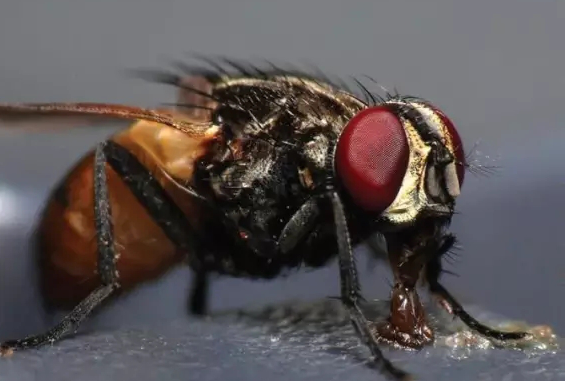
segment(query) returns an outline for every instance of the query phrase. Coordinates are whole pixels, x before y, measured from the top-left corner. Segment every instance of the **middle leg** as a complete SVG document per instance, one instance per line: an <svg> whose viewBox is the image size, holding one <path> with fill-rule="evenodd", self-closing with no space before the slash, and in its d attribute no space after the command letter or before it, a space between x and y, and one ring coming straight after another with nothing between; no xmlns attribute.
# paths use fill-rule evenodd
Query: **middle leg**
<svg viewBox="0 0 565 381"><path fill-rule="evenodd" d="M362 300L359 281L357 276L357 272L353 256L347 222L341 201L336 192L330 192L328 196L332 204L336 228L336 235L338 246L338 257L341 285L341 299L343 304L349 311L351 322L358 336L370 350L373 356L373 365L377 366L380 370L390 378L394 380L403 381L412 380L411 375L401 369L398 368L385 358L382 352L377 345L377 341L371 329L373 325L365 316L359 305Z"/></svg>
<svg viewBox="0 0 565 381"><path fill-rule="evenodd" d="M192 281L188 304L190 314L198 316L205 316L208 312L209 276L207 272L201 270L193 271L193 276Z"/></svg>

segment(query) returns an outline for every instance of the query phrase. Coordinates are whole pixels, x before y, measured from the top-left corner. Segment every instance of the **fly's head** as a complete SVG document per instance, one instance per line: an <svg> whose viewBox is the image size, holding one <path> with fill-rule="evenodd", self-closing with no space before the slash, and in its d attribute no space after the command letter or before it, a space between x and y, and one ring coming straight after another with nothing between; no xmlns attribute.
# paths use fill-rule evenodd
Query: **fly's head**
<svg viewBox="0 0 565 381"><path fill-rule="evenodd" d="M378 220L394 227L400 227L413 224L422 217L451 218L456 199L459 195L465 172L465 156L461 139L451 120L441 111L428 102L418 98L396 97L377 105L366 108L353 117L345 126L338 140L335 152L334 163L336 175L354 203L364 210L379 216Z"/></svg>

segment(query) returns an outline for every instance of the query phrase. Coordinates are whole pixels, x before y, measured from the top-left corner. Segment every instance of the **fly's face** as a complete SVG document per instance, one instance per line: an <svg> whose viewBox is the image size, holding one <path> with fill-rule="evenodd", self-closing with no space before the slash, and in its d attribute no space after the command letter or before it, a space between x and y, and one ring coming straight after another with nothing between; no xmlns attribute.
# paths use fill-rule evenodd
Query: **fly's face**
<svg viewBox="0 0 565 381"><path fill-rule="evenodd" d="M465 158L461 139L453 124L445 114L427 102L417 98L399 97L365 109L352 118L344 128L337 144L335 155L335 169L338 177L355 203L368 212L378 214L380 220L397 227L413 224L419 217L451 217L464 178Z"/></svg>

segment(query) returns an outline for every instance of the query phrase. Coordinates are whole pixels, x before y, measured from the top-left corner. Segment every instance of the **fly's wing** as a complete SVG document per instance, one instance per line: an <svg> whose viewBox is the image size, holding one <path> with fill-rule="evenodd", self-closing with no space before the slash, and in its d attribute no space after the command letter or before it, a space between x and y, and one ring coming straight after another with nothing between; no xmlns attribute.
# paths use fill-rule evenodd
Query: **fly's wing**
<svg viewBox="0 0 565 381"><path fill-rule="evenodd" d="M166 178L168 182L178 190L183 192L190 191L188 184L192 177L195 159L206 152L208 143L213 140L222 141L222 129L213 123L211 117L217 103L211 94L213 90L211 82L202 76L187 76L178 80L182 87L178 95L179 100L175 108L150 109L116 104L94 103L38 103L0 104L0 132L11 131L47 131L51 132L72 127L88 125L99 126L104 122L126 122L128 128L111 138L144 160L148 160L147 165Z"/></svg>
<svg viewBox="0 0 565 381"><path fill-rule="evenodd" d="M71 122L90 125L103 121L130 120L142 120L160 123L172 127L190 135L199 135L208 128L214 112L218 107L226 106L259 117L262 111L270 114L289 100L301 100L305 104L314 104L317 108L308 111L323 116L340 116L349 117L367 106L365 102L354 96L344 84L338 84L319 71L317 76L295 69L287 70L269 63L265 69L248 63L238 62L223 57L211 58L196 56L206 64L206 68L190 66L183 63L176 62L177 73L158 70L130 70L135 76L178 87L177 101L174 105L174 112L169 109L147 109L122 105L99 103L70 103L0 104L0 120L9 124L0 124L0 128L16 127L29 129L35 117L41 118L41 130L58 128ZM173 114L182 115L176 118Z"/></svg>
<svg viewBox="0 0 565 381"><path fill-rule="evenodd" d="M150 109L116 104L96 103L26 103L10 104L0 103L0 120L12 121L16 118L20 120L27 119L31 121L35 118L56 117L77 117L83 120L99 121L102 120L127 120L129 121L140 120L157 123L174 128L190 136L197 136L203 134L210 127L209 123L195 121L169 110Z"/></svg>
<svg viewBox="0 0 565 381"><path fill-rule="evenodd" d="M80 126L89 127L103 125L108 125L123 128L130 124L126 121L113 118L94 117L86 115L57 115L33 114L18 112L14 112L11 110L7 112L0 111L0 133L4 136L15 134L43 132L59 132Z"/></svg>
<svg viewBox="0 0 565 381"><path fill-rule="evenodd" d="M150 160L149 164L179 190L186 192L190 190L185 183L191 179L195 157L203 154L206 150L207 143L213 140L222 140L221 128L211 122L212 103L210 83L201 77L183 78L183 83L195 91L181 94L182 99L194 103L195 107L185 107L152 109L117 104L95 103L36 103L0 104L0 132L21 131L43 131L54 132L58 130L87 125L100 126L102 122L127 122L128 129L114 136L113 139L141 157Z"/></svg>

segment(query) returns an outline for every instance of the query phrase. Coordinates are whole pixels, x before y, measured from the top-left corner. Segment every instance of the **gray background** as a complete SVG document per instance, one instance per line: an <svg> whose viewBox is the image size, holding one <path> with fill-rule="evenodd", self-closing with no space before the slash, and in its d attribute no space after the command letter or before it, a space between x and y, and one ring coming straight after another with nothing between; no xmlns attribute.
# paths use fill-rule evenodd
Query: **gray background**
<svg viewBox="0 0 565 381"><path fill-rule="evenodd" d="M175 99L173 89L126 78L123 69L166 65L169 59L185 59L187 52L224 55L251 60L266 58L279 63L312 63L334 76L371 75L388 87L432 100L454 120L468 149L480 142L475 158L481 164L501 167L493 177L467 176L453 227L465 248L454 267L460 278L446 277L445 282L462 300L475 302L492 311L535 324L551 324L559 334L565 332L563 294L565 283L565 246L563 242L565 179L564 154L565 130L562 126L565 82L564 65L565 3L558 1L376 1L244 1L50 0L3 0L0 10L0 101L103 101L152 106ZM46 325L33 285L31 257L26 244L34 219L51 186L77 158L112 129L105 125L99 129L78 129L61 133L28 135L0 130L0 339L36 332ZM168 321L183 317L189 272L178 269L159 284L146 285L90 322L109 327ZM214 308L228 308L296 297L311 298L337 294L337 273L334 267L311 273L300 272L286 280L260 284L224 279L214 283L212 303ZM388 270L380 268L361 272L367 297L387 297Z"/></svg>

